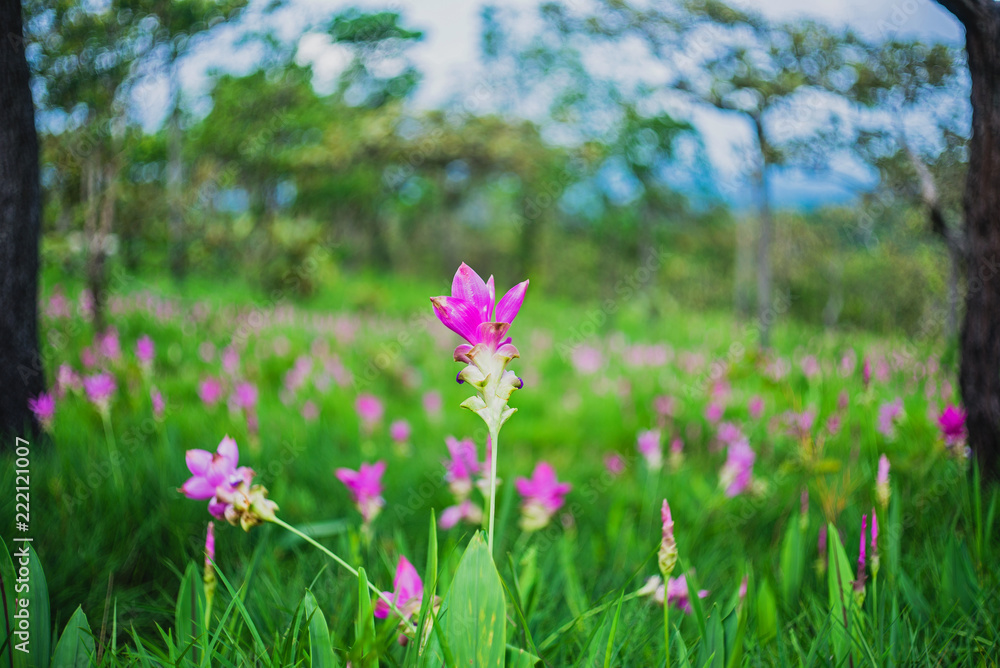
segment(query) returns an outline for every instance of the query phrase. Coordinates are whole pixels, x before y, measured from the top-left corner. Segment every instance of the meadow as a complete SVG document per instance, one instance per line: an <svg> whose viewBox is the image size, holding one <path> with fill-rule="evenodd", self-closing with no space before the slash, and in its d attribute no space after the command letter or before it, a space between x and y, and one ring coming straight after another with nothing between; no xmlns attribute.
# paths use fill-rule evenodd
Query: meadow
<svg viewBox="0 0 1000 668"><path fill-rule="evenodd" d="M962 441L953 358L939 341L878 337L855 331L821 331L781 318L770 353L759 353L754 324L720 314L649 308L650 292L641 285L602 302L563 302L529 288L510 333L521 355L508 363L524 385L509 400L516 409L499 436L493 562L482 538L489 495L485 423L460 405L473 391L456 381L453 348L462 341L437 320L428 297L449 294L450 275L418 280L365 274L341 276L307 300L249 290L236 280L191 280L181 290L165 279L130 276L113 285L106 332L94 334L82 285L52 268L43 275L43 351L50 394L45 437L31 444L31 536L44 576L33 572L32 596L48 595L49 619L35 598L32 637L37 665L432 665L477 648L509 666L664 666L666 597L671 665L995 665L1000 644L994 489L983 489ZM214 566L205 567L207 501L186 499L186 450L215 451L228 435L238 448L238 465L252 468L281 520L357 569L360 579L294 532L264 517L248 530L214 519ZM407 626L371 593L363 582L389 593L412 622ZM663 549L673 556L669 585L658 589ZM465 647L487 626L505 640ZM459 612L468 599L500 618ZM27 665L5 643L0 664ZM668 540L660 513L666 498L674 523ZM14 489L14 466L3 466L3 490ZM13 498L3 496L3 517L14 518ZM503 587L484 574L494 561ZM384 475L360 466L384 461ZM412 625L427 630L417 644ZM497 297L511 284L499 279Z"/></svg>

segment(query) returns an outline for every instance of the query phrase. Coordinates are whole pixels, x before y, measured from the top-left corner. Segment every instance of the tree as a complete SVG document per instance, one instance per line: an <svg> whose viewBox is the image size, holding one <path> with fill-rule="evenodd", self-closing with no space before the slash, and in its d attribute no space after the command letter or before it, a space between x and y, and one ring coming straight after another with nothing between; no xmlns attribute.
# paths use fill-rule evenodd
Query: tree
<svg viewBox="0 0 1000 668"><path fill-rule="evenodd" d="M963 209L965 221L967 293L965 303L966 309L960 336L961 361L959 382L967 416L969 443L976 455L984 476L1000 479L1000 3L993 0L937 0L940 4L953 13L966 29L966 51L971 83L972 127Z"/></svg>
<svg viewBox="0 0 1000 668"><path fill-rule="evenodd" d="M0 342L0 436L4 438L0 449L12 448L14 435L25 435L25 427L37 434L38 424L28 407L28 400L44 391L44 378L38 344L37 286L39 263L38 253L41 205L38 141L36 131L28 65L25 57L20 0L0 0Z"/></svg>

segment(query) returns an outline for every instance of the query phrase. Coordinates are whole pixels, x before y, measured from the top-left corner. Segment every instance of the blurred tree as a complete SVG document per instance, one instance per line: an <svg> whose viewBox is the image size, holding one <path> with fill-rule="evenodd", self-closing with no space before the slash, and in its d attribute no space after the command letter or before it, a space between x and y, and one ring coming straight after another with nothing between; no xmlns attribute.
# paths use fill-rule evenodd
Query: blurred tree
<svg viewBox="0 0 1000 668"><path fill-rule="evenodd" d="M37 435L39 424L28 407L28 400L37 396L45 390L44 375L38 345L38 250L40 230L41 200L39 177L39 152L22 25L22 12L19 0L0 0L0 339L3 343L0 347L0 434L3 438L0 450L13 449L16 436L27 436L26 428Z"/></svg>
<svg viewBox="0 0 1000 668"><path fill-rule="evenodd" d="M961 334L961 354L960 384L966 411L970 445L975 452L981 469L988 478L1000 479L1000 120L1000 3L993 0L937 0L940 4L952 12L965 28L967 59L971 81L972 127L964 202L967 283L965 316Z"/></svg>
<svg viewBox="0 0 1000 668"><path fill-rule="evenodd" d="M853 34L837 34L817 23L806 21L773 25L754 13L737 9L717 0L688 0L671 7L643 5L616 0L602 0L598 11L590 15L575 15L558 2L543 5L543 14L563 32L619 41L627 36L638 38L650 54L668 73L664 90L683 93L691 100L727 113L739 114L749 122L754 140L754 178L760 223L757 248L757 295L761 347L768 347L770 327L775 315L772 302L772 262L773 218L768 175L772 168L786 163L788 156L782 149L782 139L790 131L809 132L811 109L796 106L804 92L821 90L824 82L844 68L842 48L853 40ZM744 310L749 297L739 286L736 291L737 311ZM737 265L747 265L747 258L737 253Z"/></svg>

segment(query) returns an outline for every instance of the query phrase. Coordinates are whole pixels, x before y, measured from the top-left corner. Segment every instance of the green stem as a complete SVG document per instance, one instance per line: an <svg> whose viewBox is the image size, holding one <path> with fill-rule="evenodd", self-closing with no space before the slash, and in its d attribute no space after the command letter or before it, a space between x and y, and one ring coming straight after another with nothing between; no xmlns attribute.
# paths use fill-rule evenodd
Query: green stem
<svg viewBox="0 0 1000 668"><path fill-rule="evenodd" d="M120 470L119 456L109 415L102 410L101 415L104 428L112 466L112 471L117 487L122 489L123 485Z"/></svg>
<svg viewBox="0 0 1000 668"><path fill-rule="evenodd" d="M490 426L490 441L491 457L490 480L489 516L488 537L488 549L491 555L493 555L493 542L495 518L496 481L498 443L498 430L495 426Z"/></svg>
<svg viewBox="0 0 1000 668"><path fill-rule="evenodd" d="M308 535L280 519L275 517L269 520L275 524L282 527L296 535L320 550L337 563L348 571L357 578L361 578L359 572L337 555ZM368 587L377 597L386 602L393 612L406 622L411 631L415 631L415 627L397 607L390 596L383 592L370 582L368 582Z"/></svg>
<svg viewBox="0 0 1000 668"><path fill-rule="evenodd" d="M670 637L669 614L669 607L665 594L664 603L664 623L666 668L670 668ZM693 593L697 596L697 591Z"/></svg>

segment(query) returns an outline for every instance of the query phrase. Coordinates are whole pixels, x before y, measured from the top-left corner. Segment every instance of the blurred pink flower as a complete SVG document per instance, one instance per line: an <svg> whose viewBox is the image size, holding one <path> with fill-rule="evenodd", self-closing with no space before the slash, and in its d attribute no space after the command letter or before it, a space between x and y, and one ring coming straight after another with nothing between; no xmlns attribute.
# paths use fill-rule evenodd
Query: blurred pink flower
<svg viewBox="0 0 1000 668"><path fill-rule="evenodd" d="M86 347L81 350L80 356L82 365L88 369L93 368L97 363L97 356L91 347Z"/></svg>
<svg viewBox="0 0 1000 668"><path fill-rule="evenodd" d="M391 423L389 430L390 436L392 439L398 443L405 443L409 441L411 434L411 428L409 423L404 419L397 419Z"/></svg>
<svg viewBox="0 0 1000 668"><path fill-rule="evenodd" d="M374 427L382 418L384 411L382 402L376 397L370 394L362 394L357 397L355 404L355 409L365 428L370 429Z"/></svg>
<svg viewBox="0 0 1000 668"><path fill-rule="evenodd" d="M902 399L897 397L894 401L883 404L879 409L877 419L876 430L889 440L894 439L896 434L895 429L896 424L903 417L903 406Z"/></svg>
<svg viewBox="0 0 1000 668"><path fill-rule="evenodd" d="M210 568L212 563L215 561L215 543L214 522L210 521L209 520L207 528L205 546L205 565L206 569Z"/></svg>
<svg viewBox="0 0 1000 668"><path fill-rule="evenodd" d="M101 412L105 412L109 409L110 401L117 388L114 378L108 373L102 372L93 376L88 376L83 379L84 389L88 398Z"/></svg>
<svg viewBox="0 0 1000 668"><path fill-rule="evenodd" d="M722 422L718 427L716 435L718 440L723 444L727 446L745 438L741 430L736 424L729 422Z"/></svg>
<svg viewBox="0 0 1000 668"><path fill-rule="evenodd" d="M753 396L748 403L748 412L751 418L756 420L760 417L764 409L764 400L759 396Z"/></svg>
<svg viewBox="0 0 1000 668"><path fill-rule="evenodd" d="M441 514L439 524L440 528L447 530L453 527L460 521L464 521L477 526L483 522L483 513L481 508L467 498L455 505L447 507Z"/></svg>
<svg viewBox="0 0 1000 668"><path fill-rule="evenodd" d="M163 416L165 408L165 402L161 393L154 385L150 390L150 395L153 413L154 417L158 419Z"/></svg>
<svg viewBox="0 0 1000 668"><path fill-rule="evenodd" d="M258 390L255 384L244 381L236 384L231 401L234 407L249 412L257 405L258 399Z"/></svg>
<svg viewBox="0 0 1000 668"><path fill-rule="evenodd" d="M451 458L443 462L446 470L445 479L448 483L454 495L459 498L466 498L471 491L473 484L473 477L484 470L480 465L476 446L472 439L467 438L460 441L452 436L446 436L446 444Z"/></svg>
<svg viewBox="0 0 1000 668"><path fill-rule="evenodd" d="M819 375L821 370L819 363L816 357L812 355L808 355L801 361L801 367L804 375L807 379L811 379Z"/></svg>
<svg viewBox="0 0 1000 668"><path fill-rule="evenodd" d="M425 413L432 418L438 417L442 408L442 401L440 393L432 390L425 393L422 398L422 402Z"/></svg>
<svg viewBox="0 0 1000 668"><path fill-rule="evenodd" d="M596 347L583 345L575 349L571 357L572 364L578 373L589 375L597 372L604 365L604 359L600 350Z"/></svg>
<svg viewBox="0 0 1000 668"><path fill-rule="evenodd" d="M862 374L863 386L867 389L870 384L872 372L872 368L870 360L867 356L864 359L862 369Z"/></svg>
<svg viewBox="0 0 1000 668"><path fill-rule="evenodd" d="M965 426L966 418L966 413L956 406L948 404L938 419L938 423L940 427L946 443L950 446L965 440L966 436L966 430Z"/></svg>
<svg viewBox="0 0 1000 668"><path fill-rule="evenodd" d="M137 359L143 364L148 365L152 363L155 353L154 343L148 335L144 335L137 341L135 350Z"/></svg>
<svg viewBox="0 0 1000 668"><path fill-rule="evenodd" d="M233 346L228 346L223 350L222 357L223 370L230 375L235 375L239 368L240 362L240 355Z"/></svg>
<svg viewBox="0 0 1000 668"><path fill-rule="evenodd" d="M220 380L213 378L207 378L200 383L198 391L199 396L203 403L208 407L214 407L220 400L223 393L223 387Z"/></svg>
<svg viewBox="0 0 1000 668"><path fill-rule="evenodd" d="M67 363L63 363L58 368L56 380L56 392L59 396L63 396L67 390L74 391L78 391L82 389L82 381L78 373Z"/></svg>
<svg viewBox="0 0 1000 668"><path fill-rule="evenodd" d="M423 584L421 579L413 566L404 556L400 556L396 569L393 585L394 590L389 598L392 604L408 619L419 612L423 597ZM374 613L375 617L382 619L387 618L392 610L387 600L380 598L375 602Z"/></svg>
<svg viewBox="0 0 1000 668"><path fill-rule="evenodd" d="M521 526L524 531L534 531L542 528L547 525L553 515L563 506L566 494L571 490L572 486L568 483L560 483L552 466L546 462L542 461L537 464L534 470L532 478L518 477L515 482L516 489L522 497L522 513Z"/></svg>
<svg viewBox="0 0 1000 668"><path fill-rule="evenodd" d="M52 395L48 393L42 392L35 398L29 398L27 403L29 409L34 415L38 421L46 431L50 431L52 427L55 410L55 401Z"/></svg>
<svg viewBox="0 0 1000 668"><path fill-rule="evenodd" d="M651 470L659 470L662 466L663 457L662 453L661 434L660 430L654 429L648 430L640 431L637 438L637 448Z"/></svg>
<svg viewBox="0 0 1000 668"><path fill-rule="evenodd" d="M312 400L308 400L302 405L301 412L303 418L307 421L315 421L319 416L319 410L316 404Z"/></svg>
<svg viewBox="0 0 1000 668"><path fill-rule="evenodd" d="M46 310L46 316L53 318L67 318L71 315L68 301L58 285L53 294L50 296Z"/></svg>
<svg viewBox="0 0 1000 668"><path fill-rule="evenodd" d="M112 361L117 361L121 356L121 350L119 337L117 329L111 327L101 336L97 337L96 346L98 353L103 357Z"/></svg>
<svg viewBox="0 0 1000 668"><path fill-rule="evenodd" d="M666 395L660 395L656 397L655 396L653 405L655 411L659 416L666 417L674 417L676 410L676 400L674 397Z"/></svg>
<svg viewBox="0 0 1000 668"><path fill-rule="evenodd" d="M665 587L662 580L659 576L650 577L645 584L639 591L639 595L651 595L654 601L681 609L685 614L691 614L693 610L690 603L690 596L685 574L675 578L669 578ZM699 598L706 598L709 594L709 590L701 590L697 593Z"/></svg>
<svg viewBox="0 0 1000 668"><path fill-rule="evenodd" d="M708 421L714 423L720 420L724 413L724 407L720 404L711 401L706 408L705 412L705 416Z"/></svg>
<svg viewBox="0 0 1000 668"><path fill-rule="evenodd" d="M720 473L720 485L725 488L726 497L734 497L747 490L751 483L753 466L756 456L746 439L731 444L728 448L726 461Z"/></svg>
<svg viewBox="0 0 1000 668"><path fill-rule="evenodd" d="M866 554L867 528L867 514L863 514L860 536L859 553L857 568L857 577L854 583L854 591L859 592L864 591L866 576Z"/></svg>
<svg viewBox="0 0 1000 668"><path fill-rule="evenodd" d="M617 452L606 454L603 461L606 470L613 476L617 476L624 472L626 465L624 458Z"/></svg>
<svg viewBox="0 0 1000 668"><path fill-rule="evenodd" d="M381 480L387 465L383 460L372 464L362 463L358 471L345 468L338 468L335 473L337 478L348 488L356 507L361 514L365 524L369 524L379 513L385 502L382 496L382 484Z"/></svg>
<svg viewBox="0 0 1000 668"><path fill-rule="evenodd" d="M674 533L674 524L668 502L664 498L661 508L662 532L661 539L661 543L658 554L658 564L661 574L665 578L669 578L670 574L673 570L678 557L678 551Z"/></svg>

